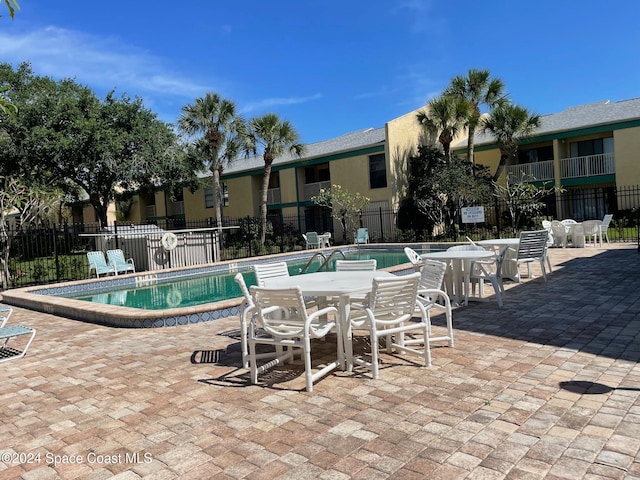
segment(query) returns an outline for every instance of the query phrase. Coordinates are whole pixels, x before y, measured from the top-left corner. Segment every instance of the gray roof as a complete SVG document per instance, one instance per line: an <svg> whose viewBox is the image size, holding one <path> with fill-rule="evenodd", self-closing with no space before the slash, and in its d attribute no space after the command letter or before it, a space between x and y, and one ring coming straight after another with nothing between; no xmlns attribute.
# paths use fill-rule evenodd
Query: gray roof
<svg viewBox="0 0 640 480"><path fill-rule="evenodd" d="M370 128L353 132L328 140L305 145L305 154L300 158L288 153L275 159L273 165L279 165L302 160L308 160L367 147L380 144L385 142L385 127L375 129ZM239 158L229 163L225 170L225 174L235 173L264 167L264 161L262 155L248 158Z"/></svg>
<svg viewBox="0 0 640 480"><path fill-rule="evenodd" d="M541 116L541 126L535 131L534 136L538 136L615 123L640 119L640 98L614 102L608 100L593 103L570 107L558 113ZM475 145L491 143L494 141L491 135L478 132L475 136ZM457 142L456 147L467 146L467 141Z"/></svg>

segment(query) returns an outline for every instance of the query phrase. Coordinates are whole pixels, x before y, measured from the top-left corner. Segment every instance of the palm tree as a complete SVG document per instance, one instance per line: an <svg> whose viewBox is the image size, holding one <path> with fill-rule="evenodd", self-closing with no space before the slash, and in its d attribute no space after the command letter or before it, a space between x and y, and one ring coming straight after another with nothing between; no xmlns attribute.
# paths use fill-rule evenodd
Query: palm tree
<svg viewBox="0 0 640 480"><path fill-rule="evenodd" d="M446 160L450 161L450 145L457 134L463 128L468 117L468 107L467 103L455 97L443 95L430 100L427 105L427 110L418 112L417 117L418 122L425 127L430 134L438 137L438 141L442 146Z"/></svg>
<svg viewBox="0 0 640 480"><path fill-rule="evenodd" d="M516 159L519 141L531 135L540 125L540 116L532 113L526 108L508 103L500 106L492 111L489 116L481 121L481 127L484 133L489 133L493 135L497 142L500 150L500 160L499 165L493 177L493 181L497 181L508 162Z"/></svg>
<svg viewBox="0 0 640 480"><path fill-rule="evenodd" d="M244 136L245 124L244 119L236 113L236 107L233 101L221 98L217 93L206 93L204 97L196 98L194 103L184 106L178 122L179 130L191 136L200 134L204 135L197 139L194 144L208 160L208 167L213 176L214 202L214 209L218 228L222 229L222 220L220 179L226 163L236 158L240 150L246 150L246 146L242 142Z"/></svg>
<svg viewBox="0 0 640 480"><path fill-rule="evenodd" d="M457 76L452 79L449 86L445 90L444 94L453 96L461 99L468 103L469 109L469 115L467 123L468 133L468 160L475 164L474 157L474 138L475 132L479 124L481 115L480 105L484 104L491 109L498 107L501 104L506 102L505 86L501 79L491 79L489 70L470 69L466 76Z"/></svg>
<svg viewBox="0 0 640 480"><path fill-rule="evenodd" d="M292 124L288 121L282 120L274 113L269 113L262 116L254 118L249 121L249 139L255 153L260 145L263 151L264 169L260 208L261 212L261 245L265 243L268 190L273 160L287 151L299 157L303 154L305 149L303 144L299 142L299 136Z"/></svg>

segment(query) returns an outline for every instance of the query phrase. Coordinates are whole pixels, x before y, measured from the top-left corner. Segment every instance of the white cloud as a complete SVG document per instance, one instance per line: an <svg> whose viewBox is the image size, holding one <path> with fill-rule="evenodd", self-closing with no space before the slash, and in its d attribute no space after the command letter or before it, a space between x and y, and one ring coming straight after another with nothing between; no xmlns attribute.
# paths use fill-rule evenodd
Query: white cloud
<svg viewBox="0 0 640 480"><path fill-rule="evenodd" d="M0 31L0 56L6 61L15 64L25 61L31 63L34 73L59 79L64 78L71 78L94 89L102 88L106 91L113 89L133 95L148 96L148 94L159 94L163 96L191 98L201 95L212 88L197 83L185 77L178 75L165 65L165 60L152 55L145 51L127 46L116 38L102 38L75 31L52 27L48 27L43 29L9 35L4 31Z"/></svg>
<svg viewBox="0 0 640 480"><path fill-rule="evenodd" d="M319 93L305 97L277 97L264 99L260 101L247 104L242 109L242 113L247 113L269 109L276 106L301 104L320 99L323 95Z"/></svg>

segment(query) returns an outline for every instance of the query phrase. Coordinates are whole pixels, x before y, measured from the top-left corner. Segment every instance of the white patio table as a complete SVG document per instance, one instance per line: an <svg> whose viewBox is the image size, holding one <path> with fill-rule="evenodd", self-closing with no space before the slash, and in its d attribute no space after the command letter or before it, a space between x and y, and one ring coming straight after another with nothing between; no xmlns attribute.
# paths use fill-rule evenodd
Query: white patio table
<svg viewBox="0 0 640 480"><path fill-rule="evenodd" d="M337 353L346 355L346 365L343 358L337 359L348 371L352 371L353 361L352 334L349 319L350 296L370 292L372 288L373 279L377 277L394 277L392 273L382 270L374 271L351 271L329 272L318 272L286 277L273 277L265 280L265 288L287 288L300 287L303 296L326 297L339 297L338 314L342 327L344 352Z"/></svg>
<svg viewBox="0 0 640 480"><path fill-rule="evenodd" d="M326 233L322 234L319 234L318 237L321 243L321 247L330 247L330 245L331 233Z"/></svg>
<svg viewBox="0 0 640 480"><path fill-rule="evenodd" d="M501 270L502 278L507 278L514 281L518 281L518 272L517 265L515 261L520 239L518 238L503 238L499 239L489 239L476 242L479 245L499 250L506 246L507 248Z"/></svg>
<svg viewBox="0 0 640 480"><path fill-rule="evenodd" d="M455 250L451 251L432 252L420 255L425 259L433 259L447 262L449 265L445 281L447 282L447 291L453 303L460 305L464 297L464 304L468 306L468 294L470 286L470 280L471 264L472 260L486 259L494 255L494 251L484 250Z"/></svg>

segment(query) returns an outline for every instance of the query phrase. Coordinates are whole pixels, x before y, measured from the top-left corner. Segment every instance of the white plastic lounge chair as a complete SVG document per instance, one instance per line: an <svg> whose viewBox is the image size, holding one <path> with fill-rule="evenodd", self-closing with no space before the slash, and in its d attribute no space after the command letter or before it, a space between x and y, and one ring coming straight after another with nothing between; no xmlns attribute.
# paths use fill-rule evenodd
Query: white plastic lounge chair
<svg viewBox="0 0 640 480"><path fill-rule="evenodd" d="M122 273L126 273L130 272L135 273L135 269L134 262L133 258L125 259L124 252L120 249L116 249L107 251L107 256L109 264L113 266L118 274Z"/></svg>
<svg viewBox="0 0 640 480"><path fill-rule="evenodd" d="M107 263L104 253L101 251L93 251L91 252L87 252L87 256L89 263L89 276L94 269L97 278L104 274L112 274L117 275L117 272L113 266Z"/></svg>
<svg viewBox="0 0 640 480"><path fill-rule="evenodd" d="M356 235L355 242L357 244L365 244L369 243L369 238L368 229L366 228L358 228Z"/></svg>
<svg viewBox="0 0 640 480"><path fill-rule="evenodd" d="M601 244L602 242L602 238L606 238L607 243L609 243L608 233L608 229L613 216L612 214L609 214L605 215L602 221L601 230Z"/></svg>
<svg viewBox="0 0 640 480"><path fill-rule="evenodd" d="M256 315L251 320L248 339L250 356L251 382L256 385L259 374L292 358L293 349L301 349L305 367L305 376L306 390L311 393L314 381L322 377L340 365L338 352L342 350L340 325L337 321L337 309L331 306L309 313L306 308L303 296L299 287L284 289L270 289L253 286L249 289L255 304ZM311 338L323 338L334 329L337 331L338 349L336 353L336 359L315 372L312 372L311 346ZM256 348L259 344L285 348L289 348L283 354L259 366ZM283 318L279 312L284 309L291 313ZM258 335L258 329L264 331L268 336Z"/></svg>
<svg viewBox="0 0 640 480"><path fill-rule="evenodd" d="M393 278L386 277L374 278L371 293L366 304L352 303L349 320L354 330L369 330L371 350L371 361L360 358L353 358L353 363L365 367L371 370L374 380L379 378L379 338L384 337L387 352L392 354L394 349L399 352L414 354L423 358L425 366L431 365L428 317L423 305L417 301L419 283L421 274L416 272L412 274ZM405 334L413 330L421 333L423 337L413 337L405 340ZM420 311L421 320L417 322L412 320L417 307ZM413 347L419 343L423 346L422 351Z"/></svg>
<svg viewBox="0 0 640 480"><path fill-rule="evenodd" d="M36 334L36 329L20 325L6 325L13 311L11 307L0 306L0 318L2 319L0 325L0 340L2 343L0 346L0 363L24 357ZM9 340L26 335L29 335L27 343L21 350L14 348L8 346Z"/></svg>

